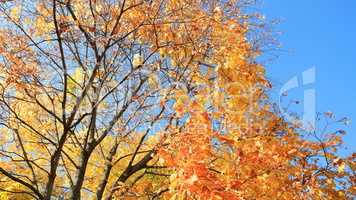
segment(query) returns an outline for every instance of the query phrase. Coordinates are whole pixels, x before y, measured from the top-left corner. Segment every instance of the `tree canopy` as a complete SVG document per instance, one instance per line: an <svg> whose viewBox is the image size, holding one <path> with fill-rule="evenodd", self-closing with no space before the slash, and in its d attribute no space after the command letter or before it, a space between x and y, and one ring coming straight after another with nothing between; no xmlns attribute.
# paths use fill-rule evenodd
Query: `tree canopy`
<svg viewBox="0 0 356 200"><path fill-rule="evenodd" d="M60 199L172 199L234 199L238 200L259 199L352 199L355 195L355 154L344 158L339 156L338 151L342 144L343 130L332 131L316 129L307 132L296 124L287 121L274 107L267 93L272 87L265 74L265 68L257 59L264 54L264 48L268 40L264 33L264 23L261 15L250 10L254 1L242 0L10 0L2 0L0 7L0 199L16 200L37 199L41 200ZM331 123L344 123L336 119L329 112L323 116Z"/></svg>

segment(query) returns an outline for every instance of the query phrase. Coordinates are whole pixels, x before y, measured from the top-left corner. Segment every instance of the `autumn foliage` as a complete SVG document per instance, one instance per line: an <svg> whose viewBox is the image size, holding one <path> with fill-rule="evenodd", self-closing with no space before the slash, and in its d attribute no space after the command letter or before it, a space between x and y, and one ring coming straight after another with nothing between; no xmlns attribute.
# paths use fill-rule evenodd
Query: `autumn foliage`
<svg viewBox="0 0 356 200"><path fill-rule="evenodd" d="M295 122L289 122L274 107L267 94L272 87L265 75L265 67L256 60L264 53L264 45L269 41L264 35L264 22L259 14L251 12L252 1L238 0L14 0L0 2L0 199L8 200L93 199L202 199L248 200L254 199L352 199L356 196L355 179L355 155L340 158L338 151L342 144L343 130L329 131L328 124L343 123L344 119L338 120L330 112L322 115L329 123L322 129L315 127L311 130L305 130Z"/></svg>

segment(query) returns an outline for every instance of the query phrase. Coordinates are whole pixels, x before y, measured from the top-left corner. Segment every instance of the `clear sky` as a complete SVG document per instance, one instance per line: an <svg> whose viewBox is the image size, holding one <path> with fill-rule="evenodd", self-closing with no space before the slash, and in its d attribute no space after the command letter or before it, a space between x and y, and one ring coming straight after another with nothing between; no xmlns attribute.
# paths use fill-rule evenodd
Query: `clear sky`
<svg viewBox="0 0 356 200"><path fill-rule="evenodd" d="M323 112L328 111L332 111L338 117L348 117L354 122L345 129L348 133L345 139L347 149L342 152L356 152L356 1L352 0L265 0L258 6L260 11L265 14L267 20L276 19L282 20L274 29L282 33L279 39L282 45L282 51L276 53L279 57L266 64L268 76L274 85L276 90L293 77L314 66L316 67L316 81L313 87L316 89L316 103L317 111ZM303 93L295 91L299 99L303 99Z"/></svg>

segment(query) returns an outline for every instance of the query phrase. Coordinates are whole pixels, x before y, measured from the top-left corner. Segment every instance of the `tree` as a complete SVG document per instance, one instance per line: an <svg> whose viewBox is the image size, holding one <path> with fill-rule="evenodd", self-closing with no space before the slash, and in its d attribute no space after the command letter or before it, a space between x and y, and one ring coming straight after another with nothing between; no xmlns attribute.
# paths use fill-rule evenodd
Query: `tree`
<svg viewBox="0 0 356 200"><path fill-rule="evenodd" d="M287 121L271 107L266 91L271 87L264 73L264 67L255 59L264 51L257 37L262 25L258 15L248 12L246 8L252 2L239 0L218 1L176 0L165 1L127 0L31 0L1 1L0 14L0 87L0 157L0 196L4 199L178 199L351 199L355 194L355 155L348 158L340 158L337 153L344 131L337 131L322 138L316 130L309 134L315 139L308 139L301 128Z"/></svg>

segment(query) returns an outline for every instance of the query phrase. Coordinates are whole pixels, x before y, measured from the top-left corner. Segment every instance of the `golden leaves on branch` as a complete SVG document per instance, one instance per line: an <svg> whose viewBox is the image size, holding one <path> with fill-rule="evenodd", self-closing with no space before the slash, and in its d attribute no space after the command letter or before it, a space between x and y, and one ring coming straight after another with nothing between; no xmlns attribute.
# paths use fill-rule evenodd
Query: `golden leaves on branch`
<svg viewBox="0 0 356 200"><path fill-rule="evenodd" d="M144 104L144 95L152 91L159 90L159 97L152 97L160 108L169 107L173 123L160 133L150 132L148 136L138 130L122 137L128 127L135 126L134 119L145 120L140 111L134 112L136 106L129 106L112 131L100 143L100 148L94 149L89 160L82 189L95 191L106 166L113 167L107 182L111 187L127 166L134 166L145 155L140 153L130 162L133 152L153 150L151 161L124 183L119 181L113 189L118 198L133 199L151 197L155 191L167 191L161 195L163 199L322 199L328 195L334 199L345 199L346 195L354 192L355 188L341 189L337 185L347 187L354 178L349 173L355 168L353 159L342 159L335 155L342 142L340 134L335 134L320 142L303 139L297 127L292 126L273 111L266 92L272 86L266 77L265 67L257 63L256 58L261 53L249 40L249 16L241 13L235 1L215 2L211 1L177 0L164 2L127 0L124 5L115 1L95 0L92 5L83 0L73 0L70 7L77 19L73 18L65 5L58 4L57 16L60 39L63 39L65 56L59 55L57 33L55 29L51 3L44 1L34 2L33 14L20 7L15 7L10 11L12 18L19 22L34 40L35 44L23 34L0 30L0 55L6 61L1 66L2 85L13 85L17 86L15 97L24 102L15 101L9 106L16 111L17 116L25 119L32 129L15 117L7 121L9 126L18 128L25 142L25 147L36 164L46 169L50 166L51 149L58 147L47 142L47 137L57 142L62 132L61 116L72 110L94 66L99 66L93 81L80 105L74 121L79 120L75 127L71 127L74 132L63 148L66 154L60 164L68 171L59 175L55 186L64 187L70 185L66 175L74 172L78 169L67 156L74 157L74 163L79 163L83 145L88 145L86 138L92 125L91 117L100 115L96 125L101 126L93 135L94 139L99 137L115 108L125 104L119 82L122 74L129 74L128 79L147 80L147 84L131 97L133 104ZM39 89L44 93L34 95L26 93L40 75L45 85ZM66 92L61 90L64 82L61 63L61 59L65 60L68 68ZM121 146L111 160L107 159L116 138ZM8 148L13 151L18 151L19 145L14 141ZM99 62L95 50L106 53ZM100 105L95 104L93 97L104 98ZM66 104L62 108L63 94L67 94ZM163 117L160 126L170 120ZM20 168L21 172L28 174L29 169ZM35 48L38 43L45 53ZM102 92L114 92L106 97ZM143 175L136 185L133 181ZM93 114L93 103L98 112ZM6 137L6 142L11 141L12 137ZM48 77L45 69L52 72ZM327 167L319 166L326 161ZM154 167L163 167L158 171ZM159 175L153 173L165 172Z"/></svg>

